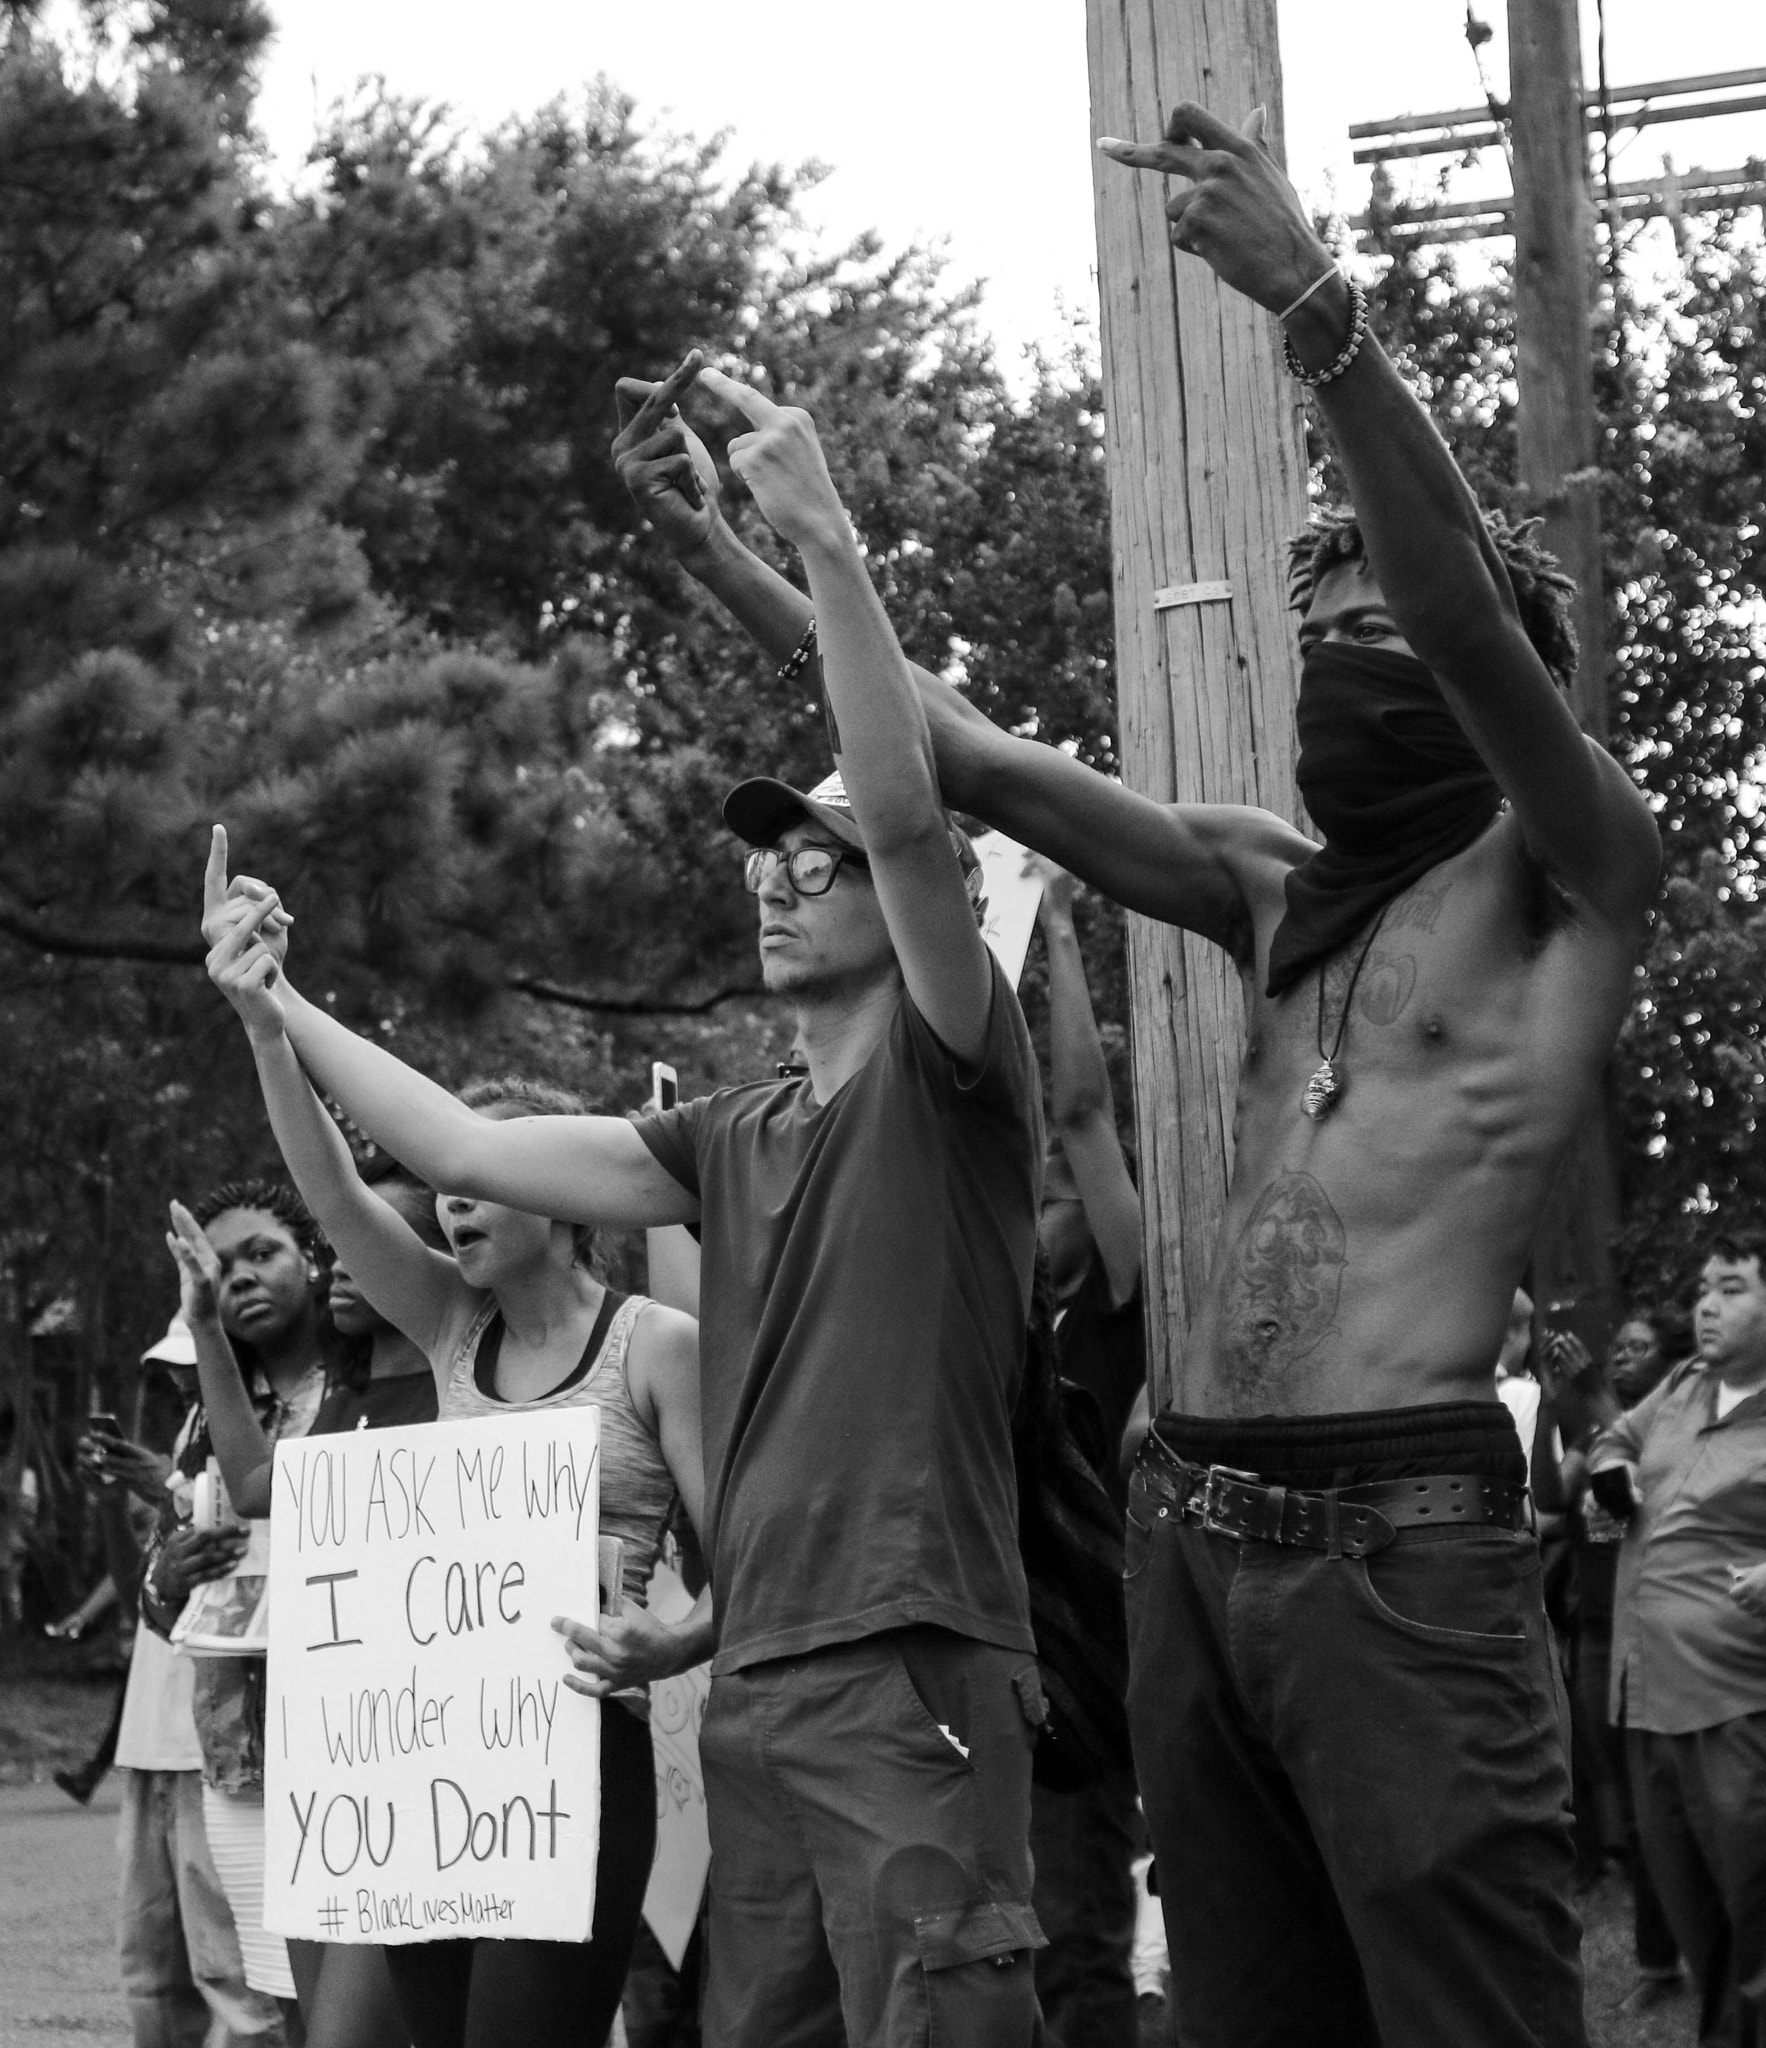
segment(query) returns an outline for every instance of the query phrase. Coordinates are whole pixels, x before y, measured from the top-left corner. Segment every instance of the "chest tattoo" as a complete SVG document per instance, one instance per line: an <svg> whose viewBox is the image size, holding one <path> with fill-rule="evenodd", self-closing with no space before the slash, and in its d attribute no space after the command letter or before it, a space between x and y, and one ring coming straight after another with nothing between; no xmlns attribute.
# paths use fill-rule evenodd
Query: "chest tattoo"
<svg viewBox="0 0 1766 2048"><path fill-rule="evenodd" d="M1433 935L1452 884L1447 880L1433 881L1425 876L1393 901L1387 921L1388 930L1416 929Z"/></svg>
<svg viewBox="0 0 1766 2048"><path fill-rule="evenodd" d="M1368 960L1357 1005L1360 1012L1371 1024L1384 1027L1396 1023L1409 1003L1417 981L1417 964L1414 955L1380 947L1374 950Z"/></svg>
<svg viewBox="0 0 1766 2048"><path fill-rule="evenodd" d="M1222 1362L1230 1376L1243 1384L1276 1381L1311 1354L1334 1327L1346 1254L1346 1232L1319 1181L1304 1172L1286 1172L1262 1191L1230 1254L1221 1294Z"/></svg>

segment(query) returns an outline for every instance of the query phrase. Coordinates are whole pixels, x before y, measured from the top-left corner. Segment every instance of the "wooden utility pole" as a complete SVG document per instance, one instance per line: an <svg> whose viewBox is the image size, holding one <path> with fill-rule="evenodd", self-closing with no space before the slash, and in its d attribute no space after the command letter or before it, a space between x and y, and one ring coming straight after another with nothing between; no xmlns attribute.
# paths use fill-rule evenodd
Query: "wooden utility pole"
<svg viewBox="0 0 1766 2048"><path fill-rule="evenodd" d="M1116 655L1122 757L1129 786L1156 799L1260 804L1298 823L1294 723L1299 664L1285 593L1286 541L1306 520L1302 399L1284 370L1275 320L1168 243L1163 182L1093 155L1102 353L1113 530ZM1221 949L1148 920L1129 917L1129 962L1151 1373L1156 1404L1166 1399L1189 1320L1205 1283L1230 1171L1232 1119L1246 1023L1237 974ZM1155 140L1177 102L1195 99L1235 125L1257 104L1267 108L1269 145L1281 156L1283 129L1276 0L1087 0L1093 133Z"/></svg>
<svg viewBox="0 0 1766 2048"><path fill-rule="evenodd" d="M1545 518L1544 540L1579 585L1576 621L1580 650L1574 702L1584 729L1603 741L1607 732L1605 623L1593 371L1593 284L1594 222L1584 121L1580 37L1576 0L1509 0L1510 107L1513 158L1516 314L1519 392L1518 457L1528 508Z"/></svg>
<svg viewBox="0 0 1766 2048"><path fill-rule="evenodd" d="M1602 742L1608 733L1606 629L1593 373L1594 235L1577 0L1509 0L1509 66L1514 198L1519 470L1528 510L1544 516L1544 540L1577 582L1576 622L1580 651L1572 699L1583 729ZM1567 1152L1535 1237L1531 1274L1539 1323L1571 1328L1601 1356L1620 1314L1611 1249L1621 1221L1610 1084L1604 1080L1600 1095Z"/></svg>

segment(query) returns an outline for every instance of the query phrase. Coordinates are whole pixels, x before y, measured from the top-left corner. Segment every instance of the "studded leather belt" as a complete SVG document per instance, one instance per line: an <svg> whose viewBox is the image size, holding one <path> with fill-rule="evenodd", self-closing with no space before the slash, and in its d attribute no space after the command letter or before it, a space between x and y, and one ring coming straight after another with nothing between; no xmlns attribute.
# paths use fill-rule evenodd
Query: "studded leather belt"
<svg viewBox="0 0 1766 2048"><path fill-rule="evenodd" d="M1480 1475L1449 1474L1375 1482L1335 1489L1302 1489L1266 1483L1258 1474L1220 1465L1202 1466L1180 1458L1154 1431L1147 1437L1136 1470L1167 1511L1222 1537L1318 1550L1333 1556L1363 1558L1384 1548L1406 1531L1430 1527L1486 1525L1515 1530L1529 1526L1527 1488L1514 1482Z"/></svg>

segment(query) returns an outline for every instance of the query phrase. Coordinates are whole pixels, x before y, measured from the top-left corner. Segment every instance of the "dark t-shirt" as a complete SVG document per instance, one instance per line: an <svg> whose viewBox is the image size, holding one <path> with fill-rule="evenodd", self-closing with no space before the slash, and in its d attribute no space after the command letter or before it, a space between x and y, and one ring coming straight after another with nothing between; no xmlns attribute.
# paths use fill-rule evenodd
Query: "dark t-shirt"
<svg viewBox="0 0 1766 2048"><path fill-rule="evenodd" d="M314 1420L312 1435L350 1432L359 1427L381 1428L434 1422L437 1418L437 1392L432 1372L422 1371L370 1380L358 1390L339 1383L329 1389Z"/></svg>
<svg viewBox="0 0 1766 2048"><path fill-rule="evenodd" d="M1042 1138L1038 1070L1016 996L995 963L987 1051L968 1080L904 991L886 1034L861 1070L825 1105L804 1079L748 1084L635 1121L659 1163L702 1201L701 1374L706 1494L704 1540L718 1612L717 1672L923 1622L1014 1649L1034 1650L1020 1558L1010 1422L1021 1373L1037 1218Z"/></svg>
<svg viewBox="0 0 1766 2048"><path fill-rule="evenodd" d="M1089 1268L1058 1322L1057 1339L1062 1377L1085 1392L1087 1421L1095 1414L1094 1430L1101 1433L1096 1446L1077 1435L1119 1508L1126 1504L1126 1479L1121 1470L1121 1439L1135 1400L1147 1381L1141 1288L1138 1283L1127 1302L1117 1309L1110 1306L1110 1284L1104 1262L1094 1249Z"/></svg>

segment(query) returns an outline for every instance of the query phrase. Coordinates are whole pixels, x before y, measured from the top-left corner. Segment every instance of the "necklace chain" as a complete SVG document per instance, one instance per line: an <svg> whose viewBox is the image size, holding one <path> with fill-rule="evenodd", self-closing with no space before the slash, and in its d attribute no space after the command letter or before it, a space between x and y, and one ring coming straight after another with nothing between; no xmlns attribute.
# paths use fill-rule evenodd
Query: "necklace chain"
<svg viewBox="0 0 1766 2048"><path fill-rule="evenodd" d="M1321 1065L1308 1080L1302 1098L1303 1113L1315 1121L1321 1120L1336 1106L1345 1086L1335 1063L1341 1049L1360 976L1390 906L1390 898L1376 918L1354 963L1330 1052L1326 1053L1324 1041L1325 982L1329 961L1320 963L1318 982L1316 1040Z"/></svg>

